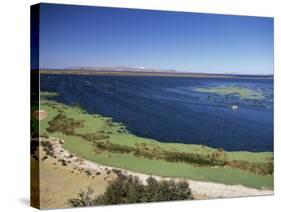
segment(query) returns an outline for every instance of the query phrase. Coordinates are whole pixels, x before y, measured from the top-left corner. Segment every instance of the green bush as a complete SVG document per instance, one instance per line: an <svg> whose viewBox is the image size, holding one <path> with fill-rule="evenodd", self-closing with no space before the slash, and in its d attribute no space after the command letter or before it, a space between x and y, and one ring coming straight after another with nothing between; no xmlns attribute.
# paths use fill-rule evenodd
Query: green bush
<svg viewBox="0 0 281 212"><path fill-rule="evenodd" d="M83 127L83 121L77 121L73 119L68 117L64 114L62 113L60 113L50 121L48 122L49 126L46 130L51 133L56 132L62 132L63 134L70 135L74 135L75 133L75 129L81 127Z"/></svg>
<svg viewBox="0 0 281 212"><path fill-rule="evenodd" d="M227 165L227 160L225 160L218 158L214 157L210 157L207 155L190 153L178 152L172 152L166 151L164 155L165 160L166 160L170 162L183 162L192 164L200 166L222 166Z"/></svg>
<svg viewBox="0 0 281 212"><path fill-rule="evenodd" d="M118 172L118 177L107 186L104 194L94 199L93 195L93 190L89 188L87 191L83 191L78 194L78 198L70 199L66 203L74 207L100 205L123 204L133 203L154 202L161 201L184 200L188 200L193 199L189 185L186 181L182 181L176 182L174 180L164 181L165 180L158 181L154 178L150 177L146 180L146 184L143 184L138 177L132 176L133 175L126 176Z"/></svg>
<svg viewBox="0 0 281 212"><path fill-rule="evenodd" d="M119 174L117 178L107 187L105 193L96 199L96 204L100 205L117 204L133 203L150 202L164 201L179 200L185 200L192 199L191 191L187 182L183 181L175 182L174 180L164 181L165 180L159 181L152 177L149 177L146 182L146 184L144 184L140 181L138 177L128 176L123 175Z"/></svg>
<svg viewBox="0 0 281 212"><path fill-rule="evenodd" d="M78 198L69 199L67 202L67 204L73 207L77 207L92 206L94 205L94 201L93 196L94 190L88 187L87 190L88 191L82 191L78 194Z"/></svg>
<svg viewBox="0 0 281 212"><path fill-rule="evenodd" d="M89 141L95 142L99 140L109 139L110 137L107 135L101 132L98 132L96 133L79 134L76 134L76 135L81 137L86 140Z"/></svg>
<svg viewBox="0 0 281 212"><path fill-rule="evenodd" d="M255 162L251 162L239 160L234 160L236 161L232 161L228 164L233 168L236 168L251 172L260 175L272 175L273 173L273 163L271 162L263 163Z"/></svg>

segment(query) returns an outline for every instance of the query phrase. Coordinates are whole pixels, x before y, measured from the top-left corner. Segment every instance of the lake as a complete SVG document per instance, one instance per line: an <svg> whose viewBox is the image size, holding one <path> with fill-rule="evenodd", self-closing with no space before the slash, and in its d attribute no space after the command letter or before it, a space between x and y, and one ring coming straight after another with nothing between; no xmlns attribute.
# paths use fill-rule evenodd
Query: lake
<svg viewBox="0 0 281 212"><path fill-rule="evenodd" d="M89 113L94 113L113 118L113 121L122 122L130 132L138 136L155 139L161 142L169 142L204 145L216 148L222 148L229 151L239 151L243 150L252 152L273 151L273 79L254 79L214 78L154 77L136 76L106 76L72 75L53 75L41 74L40 79L41 91L52 92L59 92L59 96L52 98L57 101L69 105L79 105ZM232 88L238 89L240 93L227 93ZM249 96L247 91L255 91L253 95ZM232 106L237 106L239 110L234 110Z"/></svg>

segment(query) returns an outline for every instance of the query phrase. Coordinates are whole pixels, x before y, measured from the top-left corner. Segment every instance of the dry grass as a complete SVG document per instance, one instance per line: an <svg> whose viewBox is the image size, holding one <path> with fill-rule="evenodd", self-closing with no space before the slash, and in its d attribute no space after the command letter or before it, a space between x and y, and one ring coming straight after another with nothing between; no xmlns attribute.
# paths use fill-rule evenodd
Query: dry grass
<svg viewBox="0 0 281 212"><path fill-rule="evenodd" d="M104 193L107 183L114 179L116 175L114 173L110 173L109 175L105 172L98 175L95 172L89 173L88 172L76 169L71 164L67 164L67 166L64 166L54 158L47 156L42 147L40 147L40 208L48 209L49 208L62 208L71 207L67 203L68 199L74 196L82 190L84 190L88 187L94 188L95 194L100 195ZM36 166L37 161L32 157L31 163ZM33 170L32 174L34 175L39 174ZM36 186L35 184L32 186Z"/></svg>

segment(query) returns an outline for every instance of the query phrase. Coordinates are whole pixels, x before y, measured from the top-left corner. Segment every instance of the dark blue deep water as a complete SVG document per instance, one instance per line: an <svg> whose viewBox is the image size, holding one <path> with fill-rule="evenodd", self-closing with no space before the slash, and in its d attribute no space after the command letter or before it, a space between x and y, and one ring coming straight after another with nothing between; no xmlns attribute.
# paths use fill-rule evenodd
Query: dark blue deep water
<svg viewBox="0 0 281 212"><path fill-rule="evenodd" d="M152 138L162 142L172 142L194 144L203 144L211 147L220 148L230 151L246 150L256 152L273 150L273 80L269 79L222 79L163 77L95 76L67 75L41 75L41 91L57 92L61 95L54 98L58 101L70 105L79 105L89 113L97 113L105 116L112 117L114 121L121 122L125 125L130 132L139 136L148 138ZM216 86L233 86L253 89L263 93L265 98L261 100L241 99L234 95L229 95L225 96L213 93L202 93L194 91L194 88L211 87ZM231 105L239 105L239 112L231 110Z"/></svg>

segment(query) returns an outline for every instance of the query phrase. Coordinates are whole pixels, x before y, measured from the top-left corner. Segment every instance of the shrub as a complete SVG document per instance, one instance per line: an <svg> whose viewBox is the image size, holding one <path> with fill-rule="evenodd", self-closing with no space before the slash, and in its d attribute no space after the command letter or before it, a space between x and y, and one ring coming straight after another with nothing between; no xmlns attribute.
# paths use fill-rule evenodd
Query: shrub
<svg viewBox="0 0 281 212"><path fill-rule="evenodd" d="M227 165L227 160L220 159L220 158L216 156L211 158L205 155L201 154L188 153L180 152L172 152L166 151L164 155L165 160L166 160L170 162L183 162L192 164L200 166L222 166Z"/></svg>
<svg viewBox="0 0 281 212"><path fill-rule="evenodd" d="M48 156L54 157L54 149L51 143L47 140L45 141L40 141L41 146L42 146L44 151L45 151Z"/></svg>
<svg viewBox="0 0 281 212"><path fill-rule="evenodd" d="M131 175L127 176L122 174L118 172L118 177L107 186L104 194L96 198L96 199L92 196L93 190L89 189L83 193L83 191L78 194L78 198L70 199L67 203L73 207L90 206L97 205L120 204L131 203L154 202L158 201L181 200L186 200L193 199L189 185L186 181L182 181L176 182L174 180L164 181L158 181L154 178L150 177L146 180L146 184L142 183L139 178Z"/></svg>
<svg viewBox="0 0 281 212"><path fill-rule="evenodd" d="M73 207L77 207L92 206L94 205L94 201L93 196L94 190L88 187L87 190L88 191L82 191L79 193L78 194L78 198L69 199L67 202L67 204Z"/></svg>
<svg viewBox="0 0 281 212"><path fill-rule="evenodd" d="M130 175L126 176L120 173L117 178L107 187L105 193L96 199L96 204L100 205L115 204L130 203L153 202L160 201L179 200L183 200L192 199L191 191L188 183L184 181L176 182L173 180L165 181L163 180L158 182L154 177L149 177L144 185L138 178Z"/></svg>
<svg viewBox="0 0 281 212"><path fill-rule="evenodd" d="M110 141L107 140L106 142L96 142L95 144L98 149L111 152L118 153L129 153L134 152L134 148L124 145L115 144L110 142Z"/></svg>
<svg viewBox="0 0 281 212"><path fill-rule="evenodd" d="M272 175L273 173L273 163L271 162L263 163L255 162L251 162L239 160L234 160L236 161L232 161L228 164L233 168L236 168L251 172L260 175Z"/></svg>
<svg viewBox="0 0 281 212"><path fill-rule="evenodd" d="M78 135L79 136L88 141L96 142L98 140L102 140L111 138L109 136L103 133L99 132L100 133L90 133Z"/></svg>
<svg viewBox="0 0 281 212"><path fill-rule="evenodd" d="M83 121L77 121L73 119L68 117L63 113L59 113L58 115L54 117L51 121L48 122L49 126L46 130L51 133L56 132L62 132L63 134L70 135L74 135L75 133L75 129L81 127L83 127Z"/></svg>

